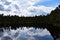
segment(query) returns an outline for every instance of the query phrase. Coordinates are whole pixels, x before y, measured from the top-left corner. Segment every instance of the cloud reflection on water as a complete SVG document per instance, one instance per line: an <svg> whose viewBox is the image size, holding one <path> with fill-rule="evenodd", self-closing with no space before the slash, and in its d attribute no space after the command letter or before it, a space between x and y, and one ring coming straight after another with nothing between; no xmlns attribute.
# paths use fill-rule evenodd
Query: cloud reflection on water
<svg viewBox="0 0 60 40"><path fill-rule="evenodd" d="M40 29L38 28L36 29L32 27L30 28L22 27L24 28L17 28L16 30L12 29L8 30L10 29L6 29L2 32L0 32L0 40L53 40L53 38L47 29Z"/></svg>

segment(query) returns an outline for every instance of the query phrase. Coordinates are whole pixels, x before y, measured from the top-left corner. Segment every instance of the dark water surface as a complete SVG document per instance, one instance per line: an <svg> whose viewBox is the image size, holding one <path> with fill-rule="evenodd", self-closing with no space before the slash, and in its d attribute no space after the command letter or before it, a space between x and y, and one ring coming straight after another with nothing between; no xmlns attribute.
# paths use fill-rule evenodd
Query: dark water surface
<svg viewBox="0 0 60 40"><path fill-rule="evenodd" d="M38 28L36 29L32 27L28 28L24 27L22 28L17 28L16 30L12 29L3 29L3 33L1 30L0 33L0 40L54 40L50 33L46 28L44 29L40 28L42 29Z"/></svg>

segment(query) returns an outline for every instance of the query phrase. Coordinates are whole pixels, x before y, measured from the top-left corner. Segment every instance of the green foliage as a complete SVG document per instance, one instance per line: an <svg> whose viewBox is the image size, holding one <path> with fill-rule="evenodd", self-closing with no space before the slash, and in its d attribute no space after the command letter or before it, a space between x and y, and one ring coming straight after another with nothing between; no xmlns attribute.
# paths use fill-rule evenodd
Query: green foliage
<svg viewBox="0 0 60 40"><path fill-rule="evenodd" d="M57 7L55 10L51 11L50 17L51 23L55 26L60 26L60 7Z"/></svg>

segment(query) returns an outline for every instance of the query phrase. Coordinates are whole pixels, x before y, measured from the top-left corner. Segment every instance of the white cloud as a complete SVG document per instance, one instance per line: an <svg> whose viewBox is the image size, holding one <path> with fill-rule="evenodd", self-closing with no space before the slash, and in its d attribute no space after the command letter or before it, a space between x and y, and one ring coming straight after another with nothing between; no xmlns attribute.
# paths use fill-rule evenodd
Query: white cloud
<svg viewBox="0 0 60 40"><path fill-rule="evenodd" d="M42 5L37 7L36 6L32 6L28 7L29 14L30 13L36 15L42 15L42 14L46 15L51 12L51 11L55 9L56 8L51 7L47 7Z"/></svg>
<svg viewBox="0 0 60 40"><path fill-rule="evenodd" d="M37 8L40 8L38 9L45 11L43 12L49 13L56 8L51 7L41 6Z"/></svg>
<svg viewBox="0 0 60 40"><path fill-rule="evenodd" d="M0 11L0 14L4 13L2 14L6 15L10 14L11 15L17 15L22 16L20 15L25 16L30 16L41 15L45 13L46 14L51 12L51 10L55 9L52 7L40 6L38 7L33 5L36 4L34 3L45 1L49 1L47 0L2 0L4 1L0 1L0 5L3 5L4 6L4 10L6 11ZM3 4L6 2L8 2L6 4L9 2L10 4L8 5ZM12 3L10 3L10 2L11 2ZM8 10L9 10L9 11L8 12Z"/></svg>

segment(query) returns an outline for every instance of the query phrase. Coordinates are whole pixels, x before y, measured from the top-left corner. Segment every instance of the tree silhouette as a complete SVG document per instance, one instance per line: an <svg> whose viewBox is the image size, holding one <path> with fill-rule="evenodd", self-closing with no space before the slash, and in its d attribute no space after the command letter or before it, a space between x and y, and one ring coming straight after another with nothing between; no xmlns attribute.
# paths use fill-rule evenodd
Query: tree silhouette
<svg viewBox="0 0 60 40"><path fill-rule="evenodd" d="M56 6L56 9L51 11L51 13L45 16L45 15L36 16L30 17L23 17L25 16L20 17L16 15L12 16L8 15L9 16L5 16L2 14L0 14L0 28L5 27L3 28L11 26L14 30L15 29L20 26L23 27L24 26L29 27L34 26L36 28L47 28L51 33L54 38L57 37L55 38L59 37L60 33L59 31L60 29L60 4L57 8Z"/></svg>

